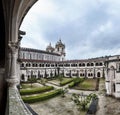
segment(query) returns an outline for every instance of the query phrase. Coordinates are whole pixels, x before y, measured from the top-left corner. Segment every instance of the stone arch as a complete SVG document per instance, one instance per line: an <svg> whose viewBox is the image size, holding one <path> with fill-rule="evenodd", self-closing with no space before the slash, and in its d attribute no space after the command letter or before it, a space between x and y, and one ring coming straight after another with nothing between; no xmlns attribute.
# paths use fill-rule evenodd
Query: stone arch
<svg viewBox="0 0 120 115"><path fill-rule="evenodd" d="M79 63L79 67L83 66L81 65L83 64Z"/></svg>
<svg viewBox="0 0 120 115"><path fill-rule="evenodd" d="M24 67L25 66L23 62L21 65L21 67Z"/></svg>
<svg viewBox="0 0 120 115"><path fill-rule="evenodd" d="M91 63L91 66L94 66L94 63Z"/></svg>
<svg viewBox="0 0 120 115"><path fill-rule="evenodd" d="M21 76L21 80L25 81L23 80L25 80L25 75L23 73Z"/></svg>
<svg viewBox="0 0 120 115"><path fill-rule="evenodd" d="M5 114L4 111L5 113L5 109L7 97L7 89L6 80L5 80L10 74L10 68L8 68L9 64L6 62L8 58L5 57L7 53L6 51L7 47L6 49L7 42L6 44L7 39L5 39L5 37L8 38L6 37L7 35L5 33L5 24L6 26L5 22L4 11L4 7L2 2L4 1L0 0L0 75L1 73L0 78L0 104L1 102L0 107L0 112L1 114ZM4 70L3 72L4 69L5 67L5 77L3 74Z"/></svg>
<svg viewBox="0 0 120 115"><path fill-rule="evenodd" d="M3 10L2 1L0 1L0 67L4 67L5 65L5 38L4 40L5 36L5 20L4 22L5 18L4 20L4 14Z"/></svg>
<svg viewBox="0 0 120 115"><path fill-rule="evenodd" d="M90 63L87 63L87 66L90 66Z"/></svg>
<svg viewBox="0 0 120 115"><path fill-rule="evenodd" d="M99 66L99 64L97 63L94 64L97 66Z"/></svg>
<svg viewBox="0 0 120 115"><path fill-rule="evenodd" d="M83 63L82 66L85 66L85 63Z"/></svg>
<svg viewBox="0 0 120 115"><path fill-rule="evenodd" d="M110 66L110 68L109 72L110 78L111 80L115 78L115 67L114 66Z"/></svg>
<svg viewBox="0 0 120 115"><path fill-rule="evenodd" d="M102 66L103 66L103 63L101 61L99 65Z"/></svg>
<svg viewBox="0 0 120 115"><path fill-rule="evenodd" d="M31 63L29 63L28 66L31 67Z"/></svg>
<svg viewBox="0 0 120 115"><path fill-rule="evenodd" d="M26 63L26 67L30 66L28 65L30 64Z"/></svg>
<svg viewBox="0 0 120 115"><path fill-rule="evenodd" d="M99 72L97 72L97 77L100 78L101 77L101 73Z"/></svg>
<svg viewBox="0 0 120 115"><path fill-rule="evenodd" d="M17 60L18 56L18 50L21 37L19 35L19 28L23 19L29 10L37 0L0 0L0 36L1 36L0 43L0 68L4 68L5 72L4 72L5 74L1 80L0 78L0 103L2 103L2 105L0 105L0 112L1 114L5 114L5 109L6 111L7 109L8 115L11 110L10 108L17 108L15 107L9 107L11 105L7 104L7 99L8 97L8 101L10 99L9 95L7 96L7 88L8 90L8 94L9 94L9 87L12 87L16 86L19 82L17 70L18 70ZM25 114L25 111L20 111L22 112L18 114ZM15 110L12 110L13 114L15 114L13 111ZM16 89L14 88L14 90L17 90L17 87ZM13 94L12 96L14 97L15 95ZM7 106L5 106L5 104L7 105ZM13 106L15 106L16 105L12 105ZM6 82L7 80L7 84ZM19 95L18 96L19 98Z"/></svg>

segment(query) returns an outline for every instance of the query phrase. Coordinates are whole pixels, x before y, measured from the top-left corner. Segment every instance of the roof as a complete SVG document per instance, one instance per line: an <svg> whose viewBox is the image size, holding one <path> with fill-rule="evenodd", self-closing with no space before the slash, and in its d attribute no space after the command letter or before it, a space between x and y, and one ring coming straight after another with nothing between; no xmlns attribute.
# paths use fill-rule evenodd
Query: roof
<svg viewBox="0 0 120 115"><path fill-rule="evenodd" d="M35 49L31 48L20 47L20 51L24 51L33 52L40 53L49 54L53 55L60 56L60 54L51 52L49 52L42 50Z"/></svg>

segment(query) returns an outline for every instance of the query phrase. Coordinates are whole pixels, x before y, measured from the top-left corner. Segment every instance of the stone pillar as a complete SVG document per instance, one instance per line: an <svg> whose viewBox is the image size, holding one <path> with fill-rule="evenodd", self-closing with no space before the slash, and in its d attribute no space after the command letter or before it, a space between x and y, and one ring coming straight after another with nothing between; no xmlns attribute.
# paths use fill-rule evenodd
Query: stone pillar
<svg viewBox="0 0 120 115"><path fill-rule="evenodd" d="M9 57L10 55L9 60L10 64L9 62L10 66L9 64L10 68L10 73L8 77L9 77L7 80L9 86L12 87L17 87L15 86L19 83L19 79L17 77L17 65L18 51L18 43L12 42L11 41L8 45L9 49Z"/></svg>

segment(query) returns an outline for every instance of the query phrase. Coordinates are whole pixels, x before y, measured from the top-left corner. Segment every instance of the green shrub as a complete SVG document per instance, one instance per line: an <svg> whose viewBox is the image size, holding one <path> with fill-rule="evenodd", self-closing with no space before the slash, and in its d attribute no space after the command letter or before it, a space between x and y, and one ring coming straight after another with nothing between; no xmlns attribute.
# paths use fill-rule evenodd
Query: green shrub
<svg viewBox="0 0 120 115"><path fill-rule="evenodd" d="M69 84L69 88L70 88L74 86L75 86L81 82L85 81L84 80L84 78L74 78L72 82Z"/></svg>
<svg viewBox="0 0 120 115"><path fill-rule="evenodd" d="M62 89L58 89L47 93L43 93L36 96L22 97L23 101L26 103L33 103L45 100L56 96L62 93Z"/></svg>
<svg viewBox="0 0 120 115"><path fill-rule="evenodd" d="M24 89L20 90L20 94L23 95L27 95L40 93L52 90L53 89L55 88L52 86L43 86L45 87L35 88L28 90L29 89Z"/></svg>
<svg viewBox="0 0 120 115"><path fill-rule="evenodd" d="M74 86L74 82L72 82L69 84L69 88L73 87Z"/></svg>
<svg viewBox="0 0 120 115"><path fill-rule="evenodd" d="M73 79L68 79L66 80L62 80L64 81L60 82L60 86L66 85L67 84L73 81Z"/></svg>

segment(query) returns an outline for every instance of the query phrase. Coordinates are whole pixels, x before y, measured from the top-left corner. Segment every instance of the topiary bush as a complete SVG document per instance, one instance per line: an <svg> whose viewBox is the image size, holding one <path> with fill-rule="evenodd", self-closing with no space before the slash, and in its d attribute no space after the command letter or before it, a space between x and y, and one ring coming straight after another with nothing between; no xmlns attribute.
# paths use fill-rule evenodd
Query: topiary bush
<svg viewBox="0 0 120 115"><path fill-rule="evenodd" d="M43 93L36 96L22 97L23 101L26 103L33 103L45 100L56 96L62 93L62 89L58 89L47 93Z"/></svg>
<svg viewBox="0 0 120 115"><path fill-rule="evenodd" d="M20 94L23 95L28 95L40 93L52 90L55 88L52 86L42 86L44 87L30 89L28 90L29 89L24 89L20 90Z"/></svg>

